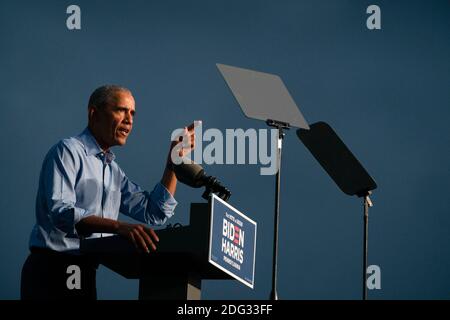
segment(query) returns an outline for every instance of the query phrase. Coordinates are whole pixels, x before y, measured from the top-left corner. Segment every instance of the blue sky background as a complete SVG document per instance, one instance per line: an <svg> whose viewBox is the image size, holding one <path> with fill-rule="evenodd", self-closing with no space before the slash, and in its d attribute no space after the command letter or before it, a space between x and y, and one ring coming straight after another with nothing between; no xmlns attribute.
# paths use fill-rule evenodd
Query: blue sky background
<svg viewBox="0 0 450 320"><path fill-rule="evenodd" d="M129 87L135 95L137 112L134 130L126 146L115 150L119 164L134 181L149 189L161 178L172 130L190 123L193 119L203 119L203 128L266 128L263 122L245 118L215 66L218 62L280 75L309 123L325 121L331 125L376 180L379 186L372 198L375 205L370 211L369 262L380 266L382 289L369 291L370 299L450 299L450 286L449 143L450 89L450 1L236 1L0 1L0 86L2 94L1 182L0 267L0 299L19 299L20 271L27 254L28 237L34 222L34 202L41 163L48 149L61 138L78 134L86 126L88 97L94 88L106 83L117 83ZM360 299L362 252L362 200L343 195L291 130L286 136L283 153L279 264L279 297L286 299ZM230 203L258 223L255 289L250 289L236 281L204 281L202 296L206 299L267 299L270 291L273 225L274 176L261 176L257 165L211 165L205 169L220 178L233 192ZM136 299L139 281L125 279L102 267L98 273L98 290L100 299ZM179 205L172 222L188 223L189 202L201 202L201 191L179 185L176 195ZM66 27L66 8L71 4L80 5L82 14L82 30L70 32ZM382 30L372 32L366 28L366 8L371 4L380 5Z"/></svg>

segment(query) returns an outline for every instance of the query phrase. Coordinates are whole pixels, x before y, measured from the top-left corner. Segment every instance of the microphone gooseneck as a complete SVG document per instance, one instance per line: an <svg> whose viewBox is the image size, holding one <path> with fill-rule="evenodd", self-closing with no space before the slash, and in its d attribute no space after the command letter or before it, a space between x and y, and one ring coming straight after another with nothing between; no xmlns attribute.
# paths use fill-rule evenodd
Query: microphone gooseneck
<svg viewBox="0 0 450 320"><path fill-rule="evenodd" d="M191 187L196 188L205 187L205 190L202 196L204 199L208 200L211 193L214 193L222 199L226 201L230 198L231 194L230 190L223 186L219 180L216 177L207 175L202 167L194 162L193 161L184 159L184 161L177 165L173 163L173 168L176 176L179 181Z"/></svg>

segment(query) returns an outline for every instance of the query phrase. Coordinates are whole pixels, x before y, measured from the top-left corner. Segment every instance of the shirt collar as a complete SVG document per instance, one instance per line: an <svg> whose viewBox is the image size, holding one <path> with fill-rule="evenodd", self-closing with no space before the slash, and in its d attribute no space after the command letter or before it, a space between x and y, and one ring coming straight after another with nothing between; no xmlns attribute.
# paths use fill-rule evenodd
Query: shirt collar
<svg viewBox="0 0 450 320"><path fill-rule="evenodd" d="M108 150L109 151L103 151L99 145L95 138L92 134L89 128L87 127L78 137L82 144L83 144L85 151L87 155L94 155L100 158L103 162L108 164L110 163L115 159L115 155L112 151Z"/></svg>

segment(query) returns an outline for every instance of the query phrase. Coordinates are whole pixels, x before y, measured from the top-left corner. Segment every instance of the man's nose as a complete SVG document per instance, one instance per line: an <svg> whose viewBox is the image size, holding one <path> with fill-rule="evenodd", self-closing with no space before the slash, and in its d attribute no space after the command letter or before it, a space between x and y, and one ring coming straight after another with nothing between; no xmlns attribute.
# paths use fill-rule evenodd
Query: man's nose
<svg viewBox="0 0 450 320"><path fill-rule="evenodd" d="M131 112L127 112L125 116L124 122L128 124L132 125L133 121L133 116Z"/></svg>

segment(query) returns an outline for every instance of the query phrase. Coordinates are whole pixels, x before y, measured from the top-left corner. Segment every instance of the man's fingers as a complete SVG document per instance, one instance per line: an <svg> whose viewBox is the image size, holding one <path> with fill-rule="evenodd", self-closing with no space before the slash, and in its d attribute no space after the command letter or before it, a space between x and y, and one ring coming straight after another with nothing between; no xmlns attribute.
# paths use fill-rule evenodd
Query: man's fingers
<svg viewBox="0 0 450 320"><path fill-rule="evenodd" d="M188 132L189 131L193 131L196 125L196 122L195 121L187 127Z"/></svg>
<svg viewBox="0 0 450 320"><path fill-rule="evenodd" d="M201 125L202 121L200 120L195 120L194 122L187 127L188 131L192 132L197 126Z"/></svg>
<svg viewBox="0 0 450 320"><path fill-rule="evenodd" d="M141 250L140 249L138 245L132 232L130 234L130 239L134 245L137 250Z"/></svg>
<svg viewBox="0 0 450 320"><path fill-rule="evenodd" d="M187 139L188 140L185 146L190 147L192 149L194 148L195 144L195 132L193 131L190 133L185 135L185 136Z"/></svg>
<svg viewBox="0 0 450 320"><path fill-rule="evenodd" d="M153 239L157 242L159 242L159 238L153 229L151 228L146 227L145 229L146 231L152 238Z"/></svg>
<svg viewBox="0 0 450 320"><path fill-rule="evenodd" d="M184 137L188 137L190 139L194 139L195 137L195 131L193 127L191 128L192 125L188 127L185 127L183 133L179 135L177 141L178 139L178 143L179 142L183 141Z"/></svg>
<svg viewBox="0 0 450 320"><path fill-rule="evenodd" d="M153 250L154 252L156 249L156 247L149 235L146 231L146 229L144 226L141 230L140 228L139 230L141 234L141 235L145 241L148 248L150 246Z"/></svg>
<svg viewBox="0 0 450 320"><path fill-rule="evenodd" d="M155 232L152 228L144 227L144 229L146 233L147 237L149 237L149 240L152 241L158 242L159 242L159 238ZM156 247L153 242L152 243L154 247L154 250L156 250Z"/></svg>
<svg viewBox="0 0 450 320"><path fill-rule="evenodd" d="M139 229L135 229L133 232L135 238L137 242L140 246L145 252L149 253L149 250L144 239L138 230Z"/></svg>
<svg viewBox="0 0 450 320"><path fill-rule="evenodd" d="M176 140L172 143L171 148L175 147L175 146L181 142L183 143L182 147L178 152L178 156L181 157L188 153L193 149L195 148L195 128L202 123L200 122L202 121L195 121L187 127L184 127L182 134L180 134Z"/></svg>

